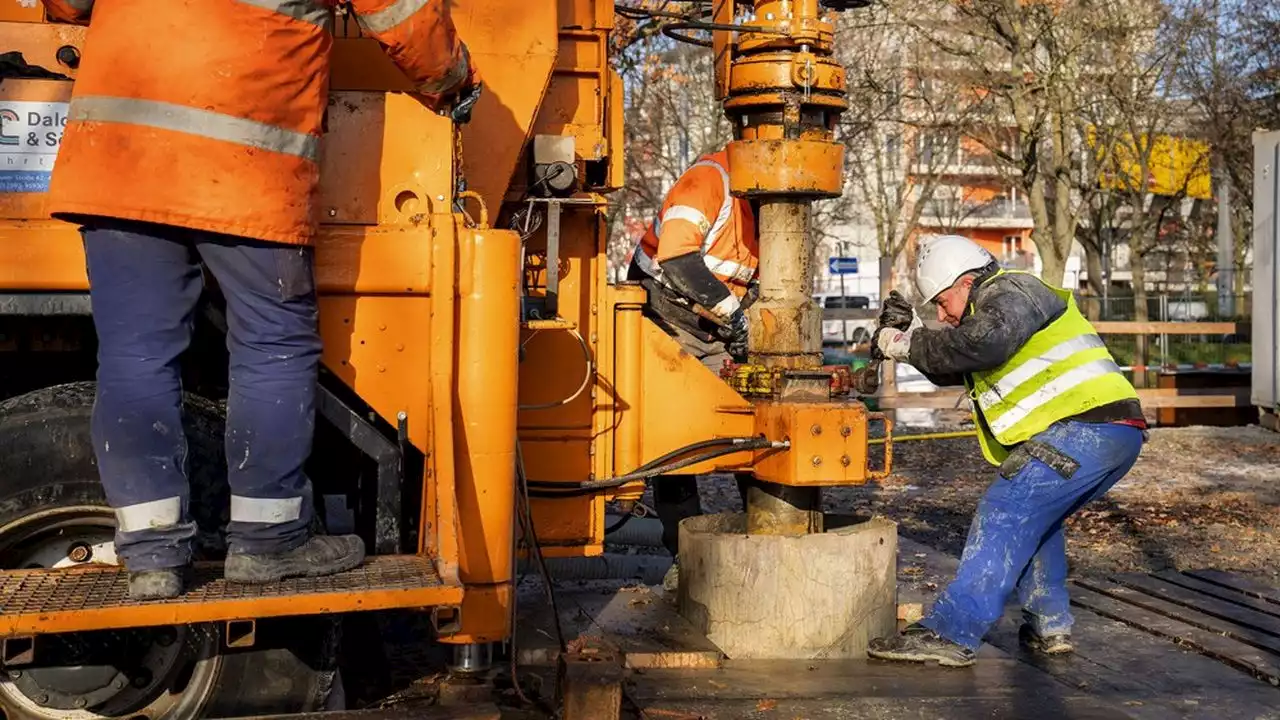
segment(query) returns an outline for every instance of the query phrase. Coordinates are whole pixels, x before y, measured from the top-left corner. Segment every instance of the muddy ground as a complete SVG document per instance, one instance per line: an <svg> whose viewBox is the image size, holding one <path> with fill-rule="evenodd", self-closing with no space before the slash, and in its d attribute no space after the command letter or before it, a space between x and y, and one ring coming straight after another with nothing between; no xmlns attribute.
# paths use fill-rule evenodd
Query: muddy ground
<svg viewBox="0 0 1280 720"><path fill-rule="evenodd" d="M1155 428L1135 467L1112 491L1068 520L1068 551L1074 575L1093 575L1113 572L1213 568L1241 573L1276 586L1280 584L1280 435L1253 426L1226 428L1203 427ZM899 534L957 557L962 549L974 508L995 474L982 458L974 438L904 442L895 447L895 473L877 486L829 490L825 494L826 509L833 512L883 515L899 523ZM737 510L740 506L735 486L729 479L712 478L702 482L703 503L708 512ZM911 434L907 427L897 434Z"/></svg>

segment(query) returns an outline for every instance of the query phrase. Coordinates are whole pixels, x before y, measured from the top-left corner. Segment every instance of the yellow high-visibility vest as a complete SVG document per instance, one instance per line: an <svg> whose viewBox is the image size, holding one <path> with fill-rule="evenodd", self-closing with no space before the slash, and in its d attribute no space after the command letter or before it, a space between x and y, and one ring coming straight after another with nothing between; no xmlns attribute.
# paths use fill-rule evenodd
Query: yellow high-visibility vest
<svg viewBox="0 0 1280 720"><path fill-rule="evenodd" d="M998 466L1008 455L1010 448L1035 436L1057 421L1077 415L1091 409L1128 399L1137 400L1137 394L1088 320L1079 312L1071 292L1044 283L1068 304L1064 313L1030 338L1010 359L994 369L974 373L966 378L981 446L986 460ZM984 283L1007 272L1002 270Z"/></svg>

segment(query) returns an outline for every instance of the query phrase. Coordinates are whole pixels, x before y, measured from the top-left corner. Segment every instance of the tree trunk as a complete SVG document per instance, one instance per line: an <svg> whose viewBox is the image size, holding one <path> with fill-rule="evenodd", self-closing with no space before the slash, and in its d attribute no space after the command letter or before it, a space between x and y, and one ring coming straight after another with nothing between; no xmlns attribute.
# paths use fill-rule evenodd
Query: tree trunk
<svg viewBox="0 0 1280 720"><path fill-rule="evenodd" d="M1085 250L1086 268L1088 279L1088 292L1089 298L1085 303L1085 314L1090 321L1098 321L1101 317L1101 298L1104 280L1102 271L1101 252L1095 244L1086 242L1081 244Z"/></svg>
<svg viewBox="0 0 1280 720"><path fill-rule="evenodd" d="M1130 238L1130 258L1134 306L1133 321L1148 321L1149 317L1145 279L1144 255L1141 238L1135 240L1136 234ZM1140 334L1136 336L1133 366L1145 366L1149 358L1148 336ZM1135 387L1146 387L1147 373L1144 368L1133 373Z"/></svg>

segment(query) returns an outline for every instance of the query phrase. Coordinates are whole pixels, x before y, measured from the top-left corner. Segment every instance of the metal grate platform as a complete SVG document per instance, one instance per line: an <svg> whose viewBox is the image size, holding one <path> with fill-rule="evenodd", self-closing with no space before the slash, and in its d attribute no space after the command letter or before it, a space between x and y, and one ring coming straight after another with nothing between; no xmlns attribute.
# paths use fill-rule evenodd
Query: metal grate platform
<svg viewBox="0 0 1280 720"><path fill-rule="evenodd" d="M194 577L183 597L167 600L139 602L127 598L127 571L116 567L84 567L61 570L29 570L0 572L0 637L127 627L135 627L400 608L422 608L459 604L463 588L441 582L429 558L417 556L375 556L353 571L322 578L299 578L266 585L237 584L223 580L221 563L200 563L195 566Z"/></svg>

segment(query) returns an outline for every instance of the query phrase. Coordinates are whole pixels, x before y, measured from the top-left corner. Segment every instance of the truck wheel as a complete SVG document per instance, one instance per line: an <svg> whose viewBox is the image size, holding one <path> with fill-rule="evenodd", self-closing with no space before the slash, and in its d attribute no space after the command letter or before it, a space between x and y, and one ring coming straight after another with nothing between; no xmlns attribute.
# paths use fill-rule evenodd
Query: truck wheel
<svg viewBox="0 0 1280 720"><path fill-rule="evenodd" d="M335 680L339 634L337 618L288 618L258 622L255 646L244 650L225 649L220 625L210 624L47 635L37 639L37 663L0 671L0 720L86 720L110 717L163 720L322 710ZM89 429L95 387L90 382L43 389L0 403L0 569L53 568L89 563L116 564L113 542L114 519L99 482ZM199 559L219 559L225 548L220 532L227 522L229 503L223 447L223 417L217 405L189 395L183 404L192 479L192 513L200 528L196 550Z"/></svg>

